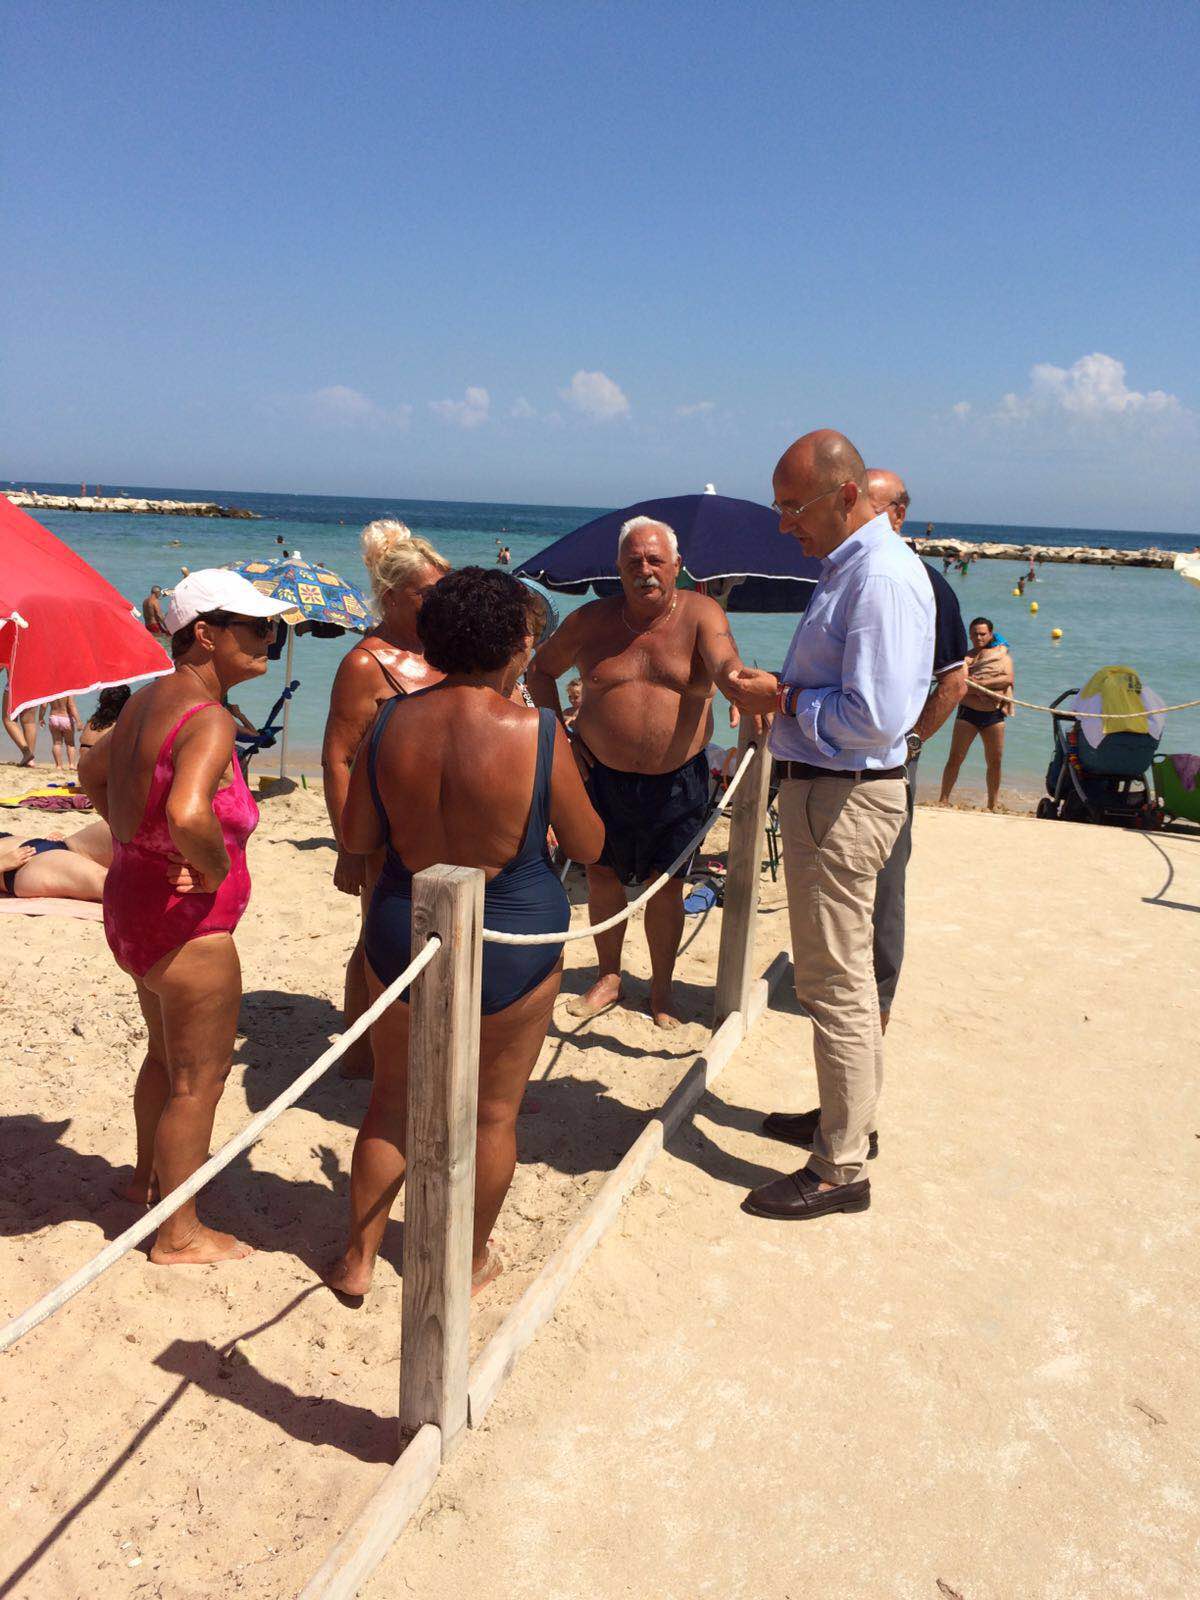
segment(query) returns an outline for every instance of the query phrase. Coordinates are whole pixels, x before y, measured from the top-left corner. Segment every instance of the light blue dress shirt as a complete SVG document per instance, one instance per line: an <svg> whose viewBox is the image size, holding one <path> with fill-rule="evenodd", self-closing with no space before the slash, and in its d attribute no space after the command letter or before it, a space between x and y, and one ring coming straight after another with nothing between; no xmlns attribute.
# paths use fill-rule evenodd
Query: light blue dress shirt
<svg viewBox="0 0 1200 1600"><path fill-rule="evenodd" d="M851 535L822 562L822 573L789 648L779 680L800 689L795 717L776 715L768 744L775 758L804 762L840 772L901 767L907 759L906 736L919 716L929 692L934 651L935 609L931 585L920 561L894 532L886 514L880 514Z"/></svg>

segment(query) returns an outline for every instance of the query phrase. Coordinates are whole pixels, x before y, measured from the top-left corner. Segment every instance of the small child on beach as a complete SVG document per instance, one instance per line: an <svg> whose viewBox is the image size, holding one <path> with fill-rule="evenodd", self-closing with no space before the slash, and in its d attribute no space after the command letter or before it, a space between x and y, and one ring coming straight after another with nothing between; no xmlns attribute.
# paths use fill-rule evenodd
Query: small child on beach
<svg viewBox="0 0 1200 1600"><path fill-rule="evenodd" d="M53 758L56 768L74 769L76 763L76 729L83 726L73 698L68 696L51 701L49 708L48 723L51 737Z"/></svg>

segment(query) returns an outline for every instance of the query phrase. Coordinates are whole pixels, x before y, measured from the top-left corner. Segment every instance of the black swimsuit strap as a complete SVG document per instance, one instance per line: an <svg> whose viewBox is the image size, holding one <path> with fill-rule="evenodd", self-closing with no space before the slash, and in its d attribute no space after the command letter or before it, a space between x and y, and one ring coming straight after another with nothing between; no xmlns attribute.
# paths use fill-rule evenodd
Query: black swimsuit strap
<svg viewBox="0 0 1200 1600"><path fill-rule="evenodd" d="M549 818L549 804L555 742L558 718L548 708L538 708L539 723L535 771L530 808L525 835L519 850L502 871L507 871L530 857L544 852Z"/></svg>
<svg viewBox="0 0 1200 1600"><path fill-rule="evenodd" d="M354 647L363 651L374 661L383 674L388 685L392 688L396 695L403 696L408 694L408 689L395 678L385 663L374 651L369 649L365 644L361 642Z"/></svg>
<svg viewBox="0 0 1200 1600"><path fill-rule="evenodd" d="M379 745L384 731L399 702L400 696L386 701L378 712L370 735L367 756L368 780L374 804L383 829L385 842L390 846L390 823L380 795L377 779L377 760Z"/></svg>

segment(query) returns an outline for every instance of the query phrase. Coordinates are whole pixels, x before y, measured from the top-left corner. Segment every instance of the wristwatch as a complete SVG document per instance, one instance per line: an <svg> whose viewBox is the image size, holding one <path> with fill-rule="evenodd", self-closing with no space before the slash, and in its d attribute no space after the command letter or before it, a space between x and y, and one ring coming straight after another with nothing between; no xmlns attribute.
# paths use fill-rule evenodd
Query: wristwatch
<svg viewBox="0 0 1200 1600"><path fill-rule="evenodd" d="M911 761L917 758L923 746L923 738L914 731L910 731L906 737L908 755L907 759Z"/></svg>

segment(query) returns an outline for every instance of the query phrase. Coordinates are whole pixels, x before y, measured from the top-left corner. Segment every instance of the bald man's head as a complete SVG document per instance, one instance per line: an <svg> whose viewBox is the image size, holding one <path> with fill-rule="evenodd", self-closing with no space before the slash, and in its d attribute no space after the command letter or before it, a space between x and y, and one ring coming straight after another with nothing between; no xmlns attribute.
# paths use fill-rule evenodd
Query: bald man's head
<svg viewBox="0 0 1200 1600"><path fill-rule="evenodd" d="M835 430L821 429L797 439L780 458L773 476L775 504L779 511L781 531L798 539L806 555L824 557L875 515L868 493L867 474L862 456L848 438Z"/></svg>
<svg viewBox="0 0 1200 1600"><path fill-rule="evenodd" d="M870 468L867 475L869 497L876 514L886 513L896 534L901 532L907 513L910 497L903 479L897 474L886 469Z"/></svg>

